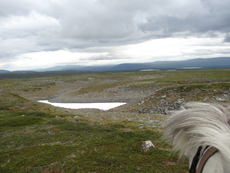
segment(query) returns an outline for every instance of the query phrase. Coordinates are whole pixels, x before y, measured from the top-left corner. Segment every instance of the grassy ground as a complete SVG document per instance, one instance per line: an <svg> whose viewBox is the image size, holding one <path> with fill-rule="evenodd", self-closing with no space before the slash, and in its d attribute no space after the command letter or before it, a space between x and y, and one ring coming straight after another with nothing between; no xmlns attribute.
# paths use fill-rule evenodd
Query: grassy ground
<svg viewBox="0 0 230 173"><path fill-rule="evenodd" d="M76 112L68 112L64 109L54 107L31 100L41 98L50 98L67 88L77 95L92 92L102 92L107 89L122 86L129 90L136 90L142 92L156 88L160 88L157 92L143 99L148 100L142 105L147 107L162 101L155 98L166 95L168 100L172 101L183 97L185 101L201 101L214 102L214 97L228 94L230 86L230 70L226 69L201 70L181 71L170 72L166 71L160 72L134 72L87 74L81 74L73 76L68 76L2 80L0 82L0 172L100 172L188 172L188 162L187 158L178 159L178 153L171 154L171 146L161 139L163 131L159 128L140 128L138 121L141 117L163 120L165 118L160 115L146 115L135 113L136 119L126 120L124 116L131 116L127 110L138 110L138 106L134 103L128 104L128 109L121 110L119 117L123 118L115 120L108 116L105 118L100 118L100 110L97 114L98 118L91 116L86 117ZM148 152L144 152L140 144L147 140L151 140L154 144L156 148L152 149ZM88 114L93 114L93 111L89 111ZM103 116L108 112L102 112ZM79 118L74 118L77 114ZM119 110L114 113L118 114Z"/></svg>
<svg viewBox="0 0 230 173"><path fill-rule="evenodd" d="M105 125L101 125L97 122L81 118L76 120L72 117L76 115L70 115L60 114L61 118L54 118L54 114L44 113L34 109L28 113L24 110L16 110L18 102L13 104L10 109L7 105L1 108L0 121L0 131L1 137L0 146L0 172L139 172L168 172L169 169L172 172L185 172L187 169L187 161L185 160L177 161L178 154L172 154L168 149L171 147L161 140L162 132L155 130L139 130L133 126L131 128L125 122L121 123L109 123ZM144 140L151 140L155 144L156 148L146 152L142 151L141 145ZM10 99L15 100L18 96L15 95ZM127 131L127 126L130 129Z"/></svg>

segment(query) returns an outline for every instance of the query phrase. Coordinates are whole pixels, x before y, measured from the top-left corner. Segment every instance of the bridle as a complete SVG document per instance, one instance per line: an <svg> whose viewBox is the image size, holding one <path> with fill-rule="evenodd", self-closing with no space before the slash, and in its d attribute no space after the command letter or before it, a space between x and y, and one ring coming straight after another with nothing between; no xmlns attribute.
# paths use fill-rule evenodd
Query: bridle
<svg viewBox="0 0 230 173"><path fill-rule="evenodd" d="M202 146L199 146L197 151L193 159L191 166L189 170L189 173L201 173L205 165L205 164L210 157L218 151L218 149L214 147L210 146L206 146L204 150L201 155Z"/></svg>
<svg viewBox="0 0 230 173"><path fill-rule="evenodd" d="M214 147L210 146L206 146L203 152L201 154L202 146L199 146L197 151L193 159L191 166L189 170L189 173L201 173L205 165L205 164L210 157L218 151L218 149Z"/></svg>

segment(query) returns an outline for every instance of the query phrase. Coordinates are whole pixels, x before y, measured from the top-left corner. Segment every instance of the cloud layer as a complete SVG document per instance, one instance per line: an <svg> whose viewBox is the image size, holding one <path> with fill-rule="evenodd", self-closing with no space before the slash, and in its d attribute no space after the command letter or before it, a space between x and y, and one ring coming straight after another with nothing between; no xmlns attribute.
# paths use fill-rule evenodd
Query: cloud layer
<svg viewBox="0 0 230 173"><path fill-rule="evenodd" d="M138 44L155 40L165 40L166 44L168 39L186 39L191 42L190 38L214 38L213 42L220 48L215 54L229 54L228 46L230 41L229 33L230 31L230 0L195 0L191 1L187 0L176 0L172 1L164 0L127 0L123 1L111 0L22 0L9 0L4 2L0 1L0 67L6 67L14 64L24 57L34 53L49 52L57 52L61 50L66 50L77 53L76 55L83 57L76 58L76 63L88 56L89 60L95 61L103 58L109 64L109 60L124 59L129 59L131 54L127 55L124 48L130 45ZM158 44L154 42L153 48ZM34 56L30 56L32 61ZM74 61L72 57L71 62Z"/></svg>

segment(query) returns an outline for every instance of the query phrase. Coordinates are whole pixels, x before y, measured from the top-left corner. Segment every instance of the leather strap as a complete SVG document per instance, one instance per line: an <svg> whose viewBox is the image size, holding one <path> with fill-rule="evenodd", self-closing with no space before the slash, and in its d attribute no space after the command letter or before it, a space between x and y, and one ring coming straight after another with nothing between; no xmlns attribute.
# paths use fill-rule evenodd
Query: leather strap
<svg viewBox="0 0 230 173"><path fill-rule="evenodd" d="M202 146L199 146L197 151L194 157L193 158L191 166L189 170L189 173L196 173L196 169L200 158L201 153L200 155L202 148Z"/></svg>
<svg viewBox="0 0 230 173"><path fill-rule="evenodd" d="M207 149L201 159L198 166L196 173L201 173L208 159L218 151L218 149L214 147L211 147Z"/></svg>

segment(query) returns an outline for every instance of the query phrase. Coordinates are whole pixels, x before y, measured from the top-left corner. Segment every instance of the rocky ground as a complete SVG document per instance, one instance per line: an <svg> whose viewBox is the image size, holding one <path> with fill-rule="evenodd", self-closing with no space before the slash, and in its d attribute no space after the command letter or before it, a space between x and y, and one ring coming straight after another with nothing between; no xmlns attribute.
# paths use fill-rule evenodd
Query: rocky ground
<svg viewBox="0 0 230 173"><path fill-rule="evenodd" d="M47 156L42 161L27 164L31 166L27 169L31 171L34 165L43 165L51 170L60 166L60 161L63 169L67 167L73 171L72 167L81 161L75 169L82 167L82 163L88 166L87 158L92 158L93 166L100 164L103 169L109 160L109 168L118 159L117 169L121 170L120 158L132 158L131 166L138 155L138 164L144 167L161 163L160 168L165 167L168 163L170 171L172 169L171 165L180 165L181 168L188 164L187 162L182 164L177 162L177 157L173 156L173 161L169 160L166 152L170 147L160 140L163 131L162 124L170 115L170 111L177 110L184 104L192 101L230 104L230 70L211 70L183 71L168 71L144 73L140 72L102 73L53 77L45 77L8 80L0 80L0 109L2 113L2 120L6 120L4 124L7 132L3 132L3 137L2 144L6 146L6 151L2 151L8 161L24 154L21 159L22 164L28 157L32 158L41 151ZM44 103L36 102L39 100L48 100L54 102L126 102L127 104L106 111L95 109L67 109L56 107ZM157 149L147 153L141 153L140 148L143 141L152 140ZM47 164L47 160L56 159L56 157L50 157L50 154L67 149L71 152L65 156L67 159L60 158ZM146 164L146 159L154 161ZM69 154L76 158L70 160ZM10 169L13 163L7 163ZM133 153L131 157L125 153ZM31 124L32 119L37 124ZM94 158L99 158L96 163ZM74 148L74 156L71 154ZM61 155L67 152L59 152ZM20 169L24 168L19 165ZM155 159L151 159L153 155ZM25 127L23 124L25 120Z"/></svg>
<svg viewBox="0 0 230 173"><path fill-rule="evenodd" d="M132 123L139 122L140 128L145 127L160 127L160 123L168 116L170 111L179 109L181 105L191 101L206 102L217 102L219 103L230 102L229 72L227 70L225 76L222 70L218 73L212 71L208 72L199 72L196 74L195 72L177 73L128 73L92 74L88 75L63 77L49 78L42 78L18 81L10 81L13 83L1 83L2 90L6 90L11 87L13 92L30 100L49 100L50 102L69 103L110 102L126 102L126 104L108 111L104 111L95 109L81 109L77 110L65 109L66 112L94 119L105 122L106 121L123 121L127 123ZM212 76L219 74L214 80Z"/></svg>
<svg viewBox="0 0 230 173"><path fill-rule="evenodd" d="M159 87L158 86L135 88L130 87L130 85L136 85L151 83L147 81L141 81L143 80L156 79L164 75L152 75L148 76L140 77L141 80L137 82L133 82L134 79L108 79L100 80L92 78L88 78L87 80L75 80L72 84L61 88L56 95L49 99L49 101L54 102L64 102L69 103L73 102L78 103L103 102L132 102L138 100L138 99L147 97L149 95L154 94Z"/></svg>
<svg viewBox="0 0 230 173"><path fill-rule="evenodd" d="M76 96L77 97L69 97L68 94L62 94L55 98L53 98L49 101L56 102L54 101L61 102L61 101L68 102L127 102L127 104L115 108L108 111L104 111L95 109L89 109L67 110L67 112L77 114L93 119L99 120L102 122L117 122L134 123L139 126L139 129L146 128L152 128L161 129L162 122L168 117L171 111L178 110L181 106L187 102L195 101L204 102L210 102L225 103L230 101L230 90L219 89L219 90L211 88L211 89L200 88L188 86L181 86L169 87L163 88L153 87L138 89L131 89L126 86L120 86L118 87L111 88L101 91L103 92L91 92Z"/></svg>
<svg viewBox="0 0 230 173"><path fill-rule="evenodd" d="M143 98L149 95L154 93L154 90L140 91L136 90L128 89L124 86L119 86L121 87L117 87L106 89L102 92L89 92L82 94L75 95L71 95L71 92L67 92L59 94L53 98L50 99L51 102L60 102L73 103L71 102L80 103L84 103L103 102L132 102L138 99Z"/></svg>

